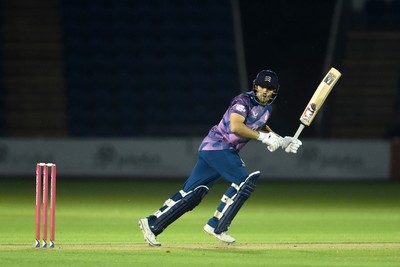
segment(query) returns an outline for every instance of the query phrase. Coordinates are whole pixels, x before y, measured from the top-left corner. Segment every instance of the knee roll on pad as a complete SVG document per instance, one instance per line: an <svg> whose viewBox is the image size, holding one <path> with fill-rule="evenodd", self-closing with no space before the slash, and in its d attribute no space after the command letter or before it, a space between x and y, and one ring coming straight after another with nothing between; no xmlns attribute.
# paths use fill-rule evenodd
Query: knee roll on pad
<svg viewBox="0 0 400 267"><path fill-rule="evenodd" d="M156 235L160 234L165 228L176 220L180 217L185 213L194 209L201 201L208 192L209 188L205 186L199 186L193 190L183 195L182 199L178 201L166 211L156 218L153 217L150 223L150 227L153 233Z"/></svg>
<svg viewBox="0 0 400 267"><path fill-rule="evenodd" d="M246 200L250 197L254 190L256 185L257 180L260 175L259 171L252 173L247 177L245 181L238 186L238 190L236 195L232 197L232 202L222 215L217 226L214 231L217 234L227 231L232 221Z"/></svg>

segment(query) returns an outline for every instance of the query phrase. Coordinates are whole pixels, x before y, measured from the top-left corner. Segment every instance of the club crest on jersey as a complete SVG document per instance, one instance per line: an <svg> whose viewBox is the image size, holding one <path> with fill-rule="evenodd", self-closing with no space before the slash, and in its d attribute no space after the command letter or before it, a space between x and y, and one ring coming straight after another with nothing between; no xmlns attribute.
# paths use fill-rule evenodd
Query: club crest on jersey
<svg viewBox="0 0 400 267"><path fill-rule="evenodd" d="M312 117L316 110L316 104L314 103L310 103L305 110L302 116L302 120L307 121L305 122L310 122Z"/></svg>

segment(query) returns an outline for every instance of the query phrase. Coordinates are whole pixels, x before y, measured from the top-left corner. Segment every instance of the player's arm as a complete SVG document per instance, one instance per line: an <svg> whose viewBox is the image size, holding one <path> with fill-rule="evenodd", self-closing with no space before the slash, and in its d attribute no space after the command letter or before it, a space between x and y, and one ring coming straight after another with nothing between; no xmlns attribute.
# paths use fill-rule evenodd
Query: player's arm
<svg viewBox="0 0 400 267"><path fill-rule="evenodd" d="M286 137L282 138L281 144L280 146L288 153L297 153L297 151L302 144L302 142L297 138L289 136L284 136ZM264 128L266 132L270 133L274 133L272 129L267 125ZM277 135L279 136L278 133Z"/></svg>
<svg viewBox="0 0 400 267"><path fill-rule="evenodd" d="M244 120L245 122L245 118L241 115L236 113L232 113L230 116L230 130L234 133L243 137L249 138L256 139L259 137L259 132L252 129L245 125Z"/></svg>
<svg viewBox="0 0 400 267"><path fill-rule="evenodd" d="M242 115L235 113L230 114L230 130L234 133L243 137L255 139L260 141L263 143L268 145L268 149L272 152L279 148L283 139L283 138L276 134L272 132L268 133L260 131L256 131L250 128L244 123L245 119Z"/></svg>
<svg viewBox="0 0 400 267"><path fill-rule="evenodd" d="M267 125L265 125L264 130L265 132L270 133L268 132L273 132L273 130Z"/></svg>
<svg viewBox="0 0 400 267"><path fill-rule="evenodd" d="M281 146L287 153L297 153L297 151L302 144L302 143L298 138L287 136L286 136L282 139L280 147ZM264 130L268 133L274 133L274 132L267 124L264 128ZM279 136L278 133L277 135Z"/></svg>

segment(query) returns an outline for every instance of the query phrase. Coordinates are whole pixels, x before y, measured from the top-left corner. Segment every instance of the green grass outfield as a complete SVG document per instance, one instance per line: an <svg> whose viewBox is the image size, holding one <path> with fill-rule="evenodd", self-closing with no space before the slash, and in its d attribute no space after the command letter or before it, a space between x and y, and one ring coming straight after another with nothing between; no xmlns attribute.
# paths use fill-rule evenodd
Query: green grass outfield
<svg viewBox="0 0 400 267"><path fill-rule="evenodd" d="M35 209L35 180L0 179L0 265L9 267L16 266L45 266L51 264L58 266L252 266L400 266L400 184L392 183L283 183L262 181L257 187L255 193L244 206L233 223L229 232L238 241L233 245L225 245L202 232L202 227L215 210L227 184L218 183L195 210L185 215L167 229L158 239L163 245L159 248L150 247L145 243L137 225L137 220L155 211L169 196L180 188L181 181L154 181L150 182L119 180L64 180L60 176L57 186L56 249L34 249Z"/></svg>

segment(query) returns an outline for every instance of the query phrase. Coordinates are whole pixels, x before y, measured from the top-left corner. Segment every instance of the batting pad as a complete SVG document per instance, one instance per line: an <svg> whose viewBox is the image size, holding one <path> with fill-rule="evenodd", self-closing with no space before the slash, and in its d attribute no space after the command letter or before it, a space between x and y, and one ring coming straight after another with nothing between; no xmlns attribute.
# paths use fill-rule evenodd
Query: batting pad
<svg viewBox="0 0 400 267"><path fill-rule="evenodd" d="M197 206L208 192L209 188L203 185L202 185L187 193L182 194L183 197L178 201L168 204L170 204L167 209L157 216L152 216L150 223L150 228L155 235L157 235L164 231L167 226L168 226L180 217L185 213L192 210L193 208Z"/></svg>
<svg viewBox="0 0 400 267"><path fill-rule="evenodd" d="M227 231L232 221L246 200L250 197L254 190L256 185L257 180L260 175L260 171L257 171L252 173L247 177L245 181L238 186L233 184L231 185L237 189L237 194L227 201L226 205L222 211L219 215L220 219L218 224L214 231L216 234L220 234L223 232Z"/></svg>

